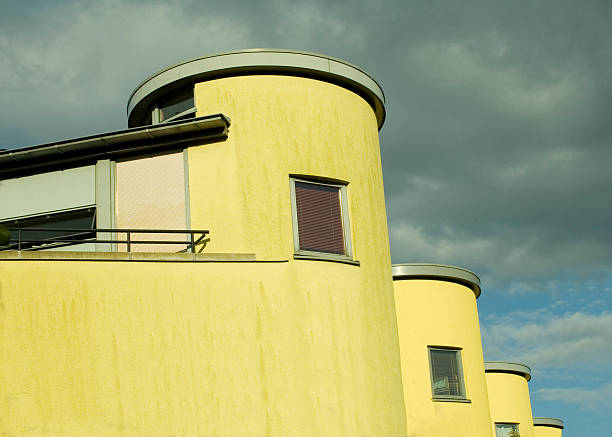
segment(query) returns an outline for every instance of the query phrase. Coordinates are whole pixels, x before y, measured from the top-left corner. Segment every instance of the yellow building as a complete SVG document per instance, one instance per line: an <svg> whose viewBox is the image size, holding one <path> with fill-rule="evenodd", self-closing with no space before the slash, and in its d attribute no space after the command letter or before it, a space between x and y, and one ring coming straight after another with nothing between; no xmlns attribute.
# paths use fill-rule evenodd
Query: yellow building
<svg viewBox="0 0 612 437"><path fill-rule="evenodd" d="M402 377L408 429L408 435L437 436L447 436L451 428L454 436L490 436L491 425L476 300L480 293L480 279L472 272L456 267L426 264L402 264L392 266L401 357Z"/></svg>
<svg viewBox="0 0 612 437"><path fill-rule="evenodd" d="M476 307L480 284L475 274L452 266L402 265L391 267L378 133L385 119L384 95L379 85L363 70L344 61L313 53L262 49L227 53L192 60L165 69L140 83L128 101L128 129L0 153L0 223L12 229L10 242L0 250L0 359L0 434L9 436L379 436L436 435L491 436L491 419Z"/></svg>
<svg viewBox="0 0 612 437"><path fill-rule="evenodd" d="M497 437L513 437L517 435L524 437L534 437L534 431L528 382L531 378L531 369L524 364L507 362L485 362L485 369L491 413L491 417Z"/></svg>

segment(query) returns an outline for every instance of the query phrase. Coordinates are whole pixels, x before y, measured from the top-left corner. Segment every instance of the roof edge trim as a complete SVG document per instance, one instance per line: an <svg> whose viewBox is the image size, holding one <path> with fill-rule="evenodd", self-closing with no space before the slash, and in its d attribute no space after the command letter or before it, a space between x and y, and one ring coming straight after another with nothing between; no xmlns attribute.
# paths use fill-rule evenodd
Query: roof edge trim
<svg viewBox="0 0 612 437"><path fill-rule="evenodd" d="M100 159L119 159L146 153L156 153L171 149L182 149L191 145L226 140L231 119L222 114L214 114L192 119L140 127L77 138L12 150L0 151L0 181L50 171L77 167L94 163Z"/></svg>
<svg viewBox="0 0 612 437"><path fill-rule="evenodd" d="M477 299L481 293L481 287L480 278L474 273L466 269L459 267L439 264L419 263L403 263L392 265L392 272L393 280L422 279L443 280L460 283L473 290Z"/></svg>
<svg viewBox="0 0 612 437"><path fill-rule="evenodd" d="M531 378L531 371L530 367L526 365L521 363L501 361L485 361L485 373L507 373L522 376L529 382Z"/></svg>
<svg viewBox="0 0 612 437"><path fill-rule="evenodd" d="M128 125L138 125L144 117L147 109L158 99L174 91L195 83L229 76L259 74L279 74L310 77L342 86L359 94L373 107L380 130L386 116L384 92L376 80L362 69L346 61L320 54L294 50L276 49L249 49L215 54L186 61L161 70L140 83L131 94L127 105Z"/></svg>
<svg viewBox="0 0 612 437"><path fill-rule="evenodd" d="M560 419L556 418L544 417L535 417L534 416L533 421L534 426L546 426L563 429L564 427L564 421Z"/></svg>

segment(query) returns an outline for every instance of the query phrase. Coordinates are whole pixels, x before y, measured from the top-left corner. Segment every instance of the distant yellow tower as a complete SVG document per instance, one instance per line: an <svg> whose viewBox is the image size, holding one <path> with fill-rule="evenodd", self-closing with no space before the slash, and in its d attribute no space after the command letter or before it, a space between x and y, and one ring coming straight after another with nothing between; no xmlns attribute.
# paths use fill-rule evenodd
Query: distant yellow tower
<svg viewBox="0 0 612 437"><path fill-rule="evenodd" d="M560 419L556 418L540 417L534 417L533 420L534 425L535 437L562 437L562 433L564 426L564 422Z"/></svg>
<svg viewBox="0 0 612 437"><path fill-rule="evenodd" d="M522 437L534 437L534 430L528 384L531 377L531 371L529 367L523 364L507 362L486 362L485 366L487 386L489 391L489 397L493 427L498 437L512 437L512 432L517 432Z"/></svg>
<svg viewBox="0 0 612 437"><path fill-rule="evenodd" d="M399 264L392 267L399 335L404 396L409 435L444 437L451 435L458 437L491 437L490 417L476 300L480 293L480 282L478 277L471 272L457 267L426 264Z"/></svg>

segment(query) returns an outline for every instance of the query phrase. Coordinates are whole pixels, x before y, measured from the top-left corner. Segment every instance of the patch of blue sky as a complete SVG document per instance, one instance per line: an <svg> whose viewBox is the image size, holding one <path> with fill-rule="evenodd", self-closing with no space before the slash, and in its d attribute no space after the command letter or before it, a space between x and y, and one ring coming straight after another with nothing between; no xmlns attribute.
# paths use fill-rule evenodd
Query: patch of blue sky
<svg viewBox="0 0 612 437"><path fill-rule="evenodd" d="M532 368L532 379L529 384L533 414L537 417L559 417L565 421L564 437L580 436L585 428L595 435L610 435L612 430L610 423L602 419L612 408L612 275L599 275L593 278L567 278L537 289L537 286L514 287L510 284L501 284L488 290L483 283L483 293L478 300L479 314L483 338L483 348L485 360L503 360L523 362Z"/></svg>

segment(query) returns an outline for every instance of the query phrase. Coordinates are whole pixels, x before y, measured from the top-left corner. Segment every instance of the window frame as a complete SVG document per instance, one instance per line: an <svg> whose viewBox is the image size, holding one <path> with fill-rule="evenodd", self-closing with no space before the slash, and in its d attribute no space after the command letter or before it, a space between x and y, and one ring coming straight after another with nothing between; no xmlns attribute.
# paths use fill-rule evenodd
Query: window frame
<svg viewBox="0 0 612 437"><path fill-rule="evenodd" d="M497 431L499 425L504 425L509 426L507 425L513 426L516 431L518 437L520 437L520 423L514 422L494 422L495 428L495 436L497 437L498 434Z"/></svg>
<svg viewBox="0 0 612 437"><path fill-rule="evenodd" d="M294 176L290 176L290 188L294 251L294 258L307 258L337 261L344 261L353 262L353 253L348 203L347 189L348 183L336 180L316 179L309 179L304 177ZM340 210L341 216L344 247L344 254L338 254L300 249L297 209L295 186L296 182L300 183L338 188L340 203Z"/></svg>
<svg viewBox="0 0 612 437"><path fill-rule="evenodd" d="M195 93L193 88L188 88L174 92L158 101L153 105L150 111L151 121L152 125L160 124L191 118L195 118L196 113L195 100ZM193 100L193 106L190 107L178 113L166 118L162 118L163 109L169 107L168 103L176 99L178 98L177 103L189 100ZM179 99L184 95L185 99Z"/></svg>
<svg viewBox="0 0 612 437"><path fill-rule="evenodd" d="M467 396L467 392L462 360L462 348L458 347L442 346L427 346L428 354L432 400L436 401L465 402L470 402ZM444 351L452 351L456 353L457 369L459 379L461 395L436 395L434 387L434 378L432 352L437 350Z"/></svg>

